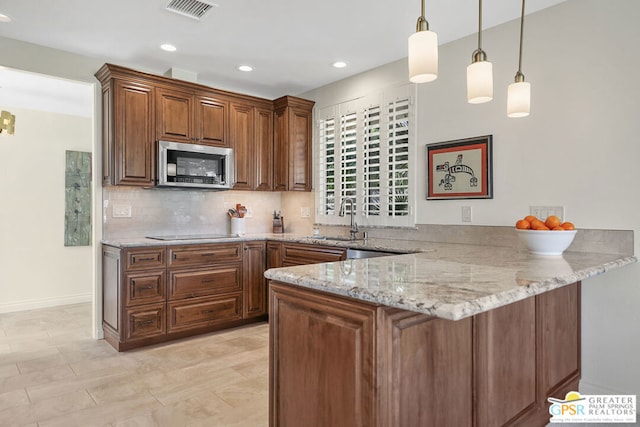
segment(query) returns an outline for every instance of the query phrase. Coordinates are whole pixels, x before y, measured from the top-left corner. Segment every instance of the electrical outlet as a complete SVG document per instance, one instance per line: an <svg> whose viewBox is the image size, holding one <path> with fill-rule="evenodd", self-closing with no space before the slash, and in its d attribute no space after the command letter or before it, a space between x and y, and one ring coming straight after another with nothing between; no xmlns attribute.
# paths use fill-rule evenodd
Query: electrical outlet
<svg viewBox="0 0 640 427"><path fill-rule="evenodd" d="M471 222L472 220L472 211L471 206L462 206L461 211L461 216L462 222Z"/></svg>
<svg viewBox="0 0 640 427"><path fill-rule="evenodd" d="M554 215L558 217L562 220L564 220L564 206L530 206L530 215L533 215L540 219L544 220L549 216Z"/></svg>
<svg viewBox="0 0 640 427"><path fill-rule="evenodd" d="M118 205L114 204L113 206L112 213L112 217L115 218L131 218L132 214L132 209L130 205Z"/></svg>
<svg viewBox="0 0 640 427"><path fill-rule="evenodd" d="M247 207L246 208L246 212L244 216L246 218L252 218L253 215L252 210L251 208Z"/></svg>
<svg viewBox="0 0 640 427"><path fill-rule="evenodd" d="M300 217L303 218L309 218L310 216L310 208L308 207L301 207L300 210Z"/></svg>

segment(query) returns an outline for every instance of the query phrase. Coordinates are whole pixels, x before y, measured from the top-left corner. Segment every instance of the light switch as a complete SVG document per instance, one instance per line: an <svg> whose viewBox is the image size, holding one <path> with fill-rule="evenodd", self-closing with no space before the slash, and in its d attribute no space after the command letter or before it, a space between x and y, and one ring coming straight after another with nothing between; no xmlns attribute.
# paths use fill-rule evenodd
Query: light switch
<svg viewBox="0 0 640 427"><path fill-rule="evenodd" d="M562 220L564 219L564 206L530 206L530 215L533 215L540 219L544 221L548 216L554 215L558 217Z"/></svg>
<svg viewBox="0 0 640 427"><path fill-rule="evenodd" d="M132 214L132 209L130 205L120 205L114 204L113 206L112 213L112 217L115 218L131 218Z"/></svg>
<svg viewBox="0 0 640 427"><path fill-rule="evenodd" d="M301 207L300 210L300 214L301 218L309 218L310 216L310 208L308 207Z"/></svg>
<svg viewBox="0 0 640 427"><path fill-rule="evenodd" d="M471 206L462 206L461 216L462 222L471 222L472 220L471 215L472 217L472 213Z"/></svg>

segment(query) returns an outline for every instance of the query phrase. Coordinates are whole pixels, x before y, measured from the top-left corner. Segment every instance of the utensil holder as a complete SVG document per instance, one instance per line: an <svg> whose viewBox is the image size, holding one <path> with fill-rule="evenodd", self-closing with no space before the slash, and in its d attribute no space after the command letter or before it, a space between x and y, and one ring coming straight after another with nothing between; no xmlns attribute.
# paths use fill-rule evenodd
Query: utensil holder
<svg viewBox="0 0 640 427"><path fill-rule="evenodd" d="M273 221L273 231L271 231L275 234L279 234L284 233L284 224L283 217L278 217L280 218L274 218Z"/></svg>
<svg viewBox="0 0 640 427"><path fill-rule="evenodd" d="M246 225L245 218L243 218L231 217L231 234L233 234L241 236L245 234L246 232Z"/></svg>

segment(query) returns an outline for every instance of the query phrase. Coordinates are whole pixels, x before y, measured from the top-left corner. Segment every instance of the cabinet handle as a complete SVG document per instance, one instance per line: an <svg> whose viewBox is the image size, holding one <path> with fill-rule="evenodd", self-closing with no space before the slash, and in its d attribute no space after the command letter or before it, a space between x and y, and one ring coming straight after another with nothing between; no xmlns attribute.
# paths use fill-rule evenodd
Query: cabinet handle
<svg viewBox="0 0 640 427"><path fill-rule="evenodd" d="M138 322L138 326L140 327L144 327L152 325L154 322L155 324L155 320L151 319L147 320Z"/></svg>
<svg viewBox="0 0 640 427"><path fill-rule="evenodd" d="M204 310L203 309L202 314L209 314L214 312L214 310L212 309L208 309L210 310Z"/></svg>
<svg viewBox="0 0 640 427"><path fill-rule="evenodd" d="M137 258L138 261L154 261L158 258L154 257L148 257L144 258Z"/></svg>
<svg viewBox="0 0 640 427"><path fill-rule="evenodd" d="M155 285L147 285L149 286L140 287L137 289L141 290L154 289L155 287Z"/></svg>
<svg viewBox="0 0 640 427"><path fill-rule="evenodd" d="M201 283L210 283L215 281L215 279L209 278L207 279L202 279Z"/></svg>
<svg viewBox="0 0 640 427"><path fill-rule="evenodd" d="M176 253L172 253L172 259L175 260L177 259L177 255Z"/></svg>
<svg viewBox="0 0 640 427"><path fill-rule="evenodd" d="M215 253L202 253L201 256L206 257L215 256Z"/></svg>

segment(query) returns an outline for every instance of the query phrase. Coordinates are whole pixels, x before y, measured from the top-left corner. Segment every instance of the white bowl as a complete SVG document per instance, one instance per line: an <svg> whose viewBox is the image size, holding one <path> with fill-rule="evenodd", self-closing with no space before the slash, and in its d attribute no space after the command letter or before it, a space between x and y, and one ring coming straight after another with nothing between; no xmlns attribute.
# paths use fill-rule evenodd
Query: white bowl
<svg viewBox="0 0 640 427"><path fill-rule="evenodd" d="M572 243L578 230L567 230L563 231L551 230L524 230L516 229L519 238L530 252L537 255L561 255Z"/></svg>

